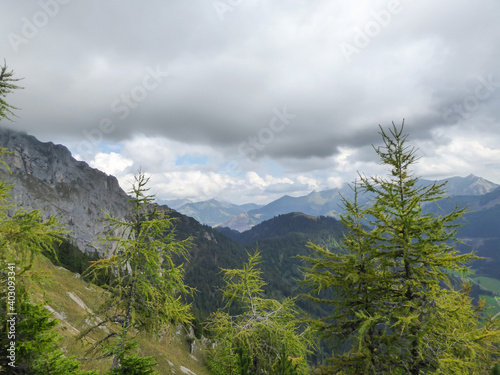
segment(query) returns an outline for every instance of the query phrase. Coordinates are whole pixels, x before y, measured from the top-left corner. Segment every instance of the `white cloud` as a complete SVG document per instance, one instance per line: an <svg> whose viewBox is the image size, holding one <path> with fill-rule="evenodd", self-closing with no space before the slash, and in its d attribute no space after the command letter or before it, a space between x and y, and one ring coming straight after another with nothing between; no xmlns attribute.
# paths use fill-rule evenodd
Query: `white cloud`
<svg viewBox="0 0 500 375"><path fill-rule="evenodd" d="M104 153L100 152L95 155L94 159L89 163L91 167L98 169L108 174L116 176L117 175L121 175L126 169L134 164L133 160L128 159L117 153L113 152L109 153Z"/></svg>
<svg viewBox="0 0 500 375"><path fill-rule="evenodd" d="M345 182L343 178L336 176L338 177L328 177L327 182L328 189L329 188L340 188L346 181Z"/></svg>
<svg viewBox="0 0 500 375"><path fill-rule="evenodd" d="M430 176L438 178L450 177L455 175L462 176L474 174L496 182L500 181L500 149L486 145L487 141L482 137L470 135L466 137L462 136L457 136L448 143L437 146L433 154L422 158L417 167L418 173L425 176Z"/></svg>
<svg viewBox="0 0 500 375"><path fill-rule="evenodd" d="M307 186L307 189L310 190L315 190L319 189L320 186L316 178L313 178L302 175L298 175L296 179L300 184Z"/></svg>

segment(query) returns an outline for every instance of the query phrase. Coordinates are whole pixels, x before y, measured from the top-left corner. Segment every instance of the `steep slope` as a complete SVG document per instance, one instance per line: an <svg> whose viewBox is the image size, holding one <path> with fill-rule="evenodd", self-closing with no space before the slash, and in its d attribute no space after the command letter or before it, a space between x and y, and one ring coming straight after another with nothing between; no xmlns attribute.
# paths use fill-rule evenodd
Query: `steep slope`
<svg viewBox="0 0 500 375"><path fill-rule="evenodd" d="M120 189L115 178L91 168L87 164L73 159L65 147L37 141L34 137L11 131L0 131L0 145L14 152L6 160L11 167L12 175L3 170L2 177L14 183L14 196L22 205L41 209L47 214L55 214L71 229L70 240L87 252L96 250L103 256L106 250L96 244L97 238L104 230L101 220L104 216L100 208L117 217L126 217L129 196ZM169 215L176 218L176 234L179 239L192 238L192 245L189 252L189 262L185 263L186 283L198 290L192 302L196 314L201 320L223 304L219 288L223 286L219 268L238 268L246 261L247 253L258 246L264 253L263 278L269 281L268 291L273 296L288 296L293 294L297 283L292 279L299 276L297 254L303 254L308 251L305 245L311 239L328 242L328 238L338 236L338 222L331 218L315 218L300 214L286 215L261 225L250 234L246 233L245 245L239 244L208 226L175 211L171 211ZM167 206L159 206L164 210L168 210Z"/></svg>
<svg viewBox="0 0 500 375"><path fill-rule="evenodd" d="M61 267L56 267L46 259L36 258L32 271L44 276L44 290L37 284L31 285L36 289L34 299L38 302L42 302L58 321L58 330L63 339L60 345L65 351L66 356L87 357L86 351L91 344L102 338L107 333L109 325L94 331L82 342L76 341L76 336L87 327L87 312L95 310L104 299L104 291L97 286L84 282L79 274L75 274ZM188 340L194 340L193 332L187 332L183 327L174 327L172 331L164 335L160 341L145 335L137 335L141 356L153 355L158 363L155 369L160 375L179 374L186 374L207 375L208 371L204 365L203 341L195 338L194 352L190 353ZM111 359L96 361L82 361L82 366L87 370L99 370L102 375L111 368Z"/></svg>
<svg viewBox="0 0 500 375"><path fill-rule="evenodd" d="M285 197L271 207L276 212L287 210L282 215L257 225L249 232L239 233L221 228L220 233L188 216L171 210L170 215L177 218L176 231L178 239L193 238L188 261L185 265L187 284L196 288L197 292L193 302L196 314L201 320L223 303L219 290L222 285L220 268L239 268L246 259L246 252L259 248L263 255L263 279L270 281L267 289L271 296L282 297L294 294L297 287L296 279L300 278L298 254L307 254L306 244L309 240L332 249L341 239L343 230L340 223L332 217L314 217L323 209L332 212L339 199L339 189L320 192L314 192L305 197ZM106 250L96 242L103 229L101 208L117 218L125 217L128 207L128 196L119 186L116 179L72 158L68 150L63 146L40 142L33 137L21 133L0 129L0 147L6 147L14 153L5 159L11 167L12 174L0 167L0 177L14 184L13 192L16 200L26 207L41 208L46 214L56 214L71 231L70 240L82 250L89 252L97 251L103 256ZM453 200L439 202L440 207L445 210L454 206L454 202L469 204L477 216L468 216L469 222L478 223L464 228L463 238L474 246L480 255L488 256L488 261L477 267L482 275L500 278L500 245L498 240L500 188L485 195L460 197L456 196ZM302 202L300 207L311 211L313 216L300 213L288 214L298 200ZM347 198L351 198L352 192L347 188L341 193ZM167 206L159 206L163 210L169 210Z"/></svg>

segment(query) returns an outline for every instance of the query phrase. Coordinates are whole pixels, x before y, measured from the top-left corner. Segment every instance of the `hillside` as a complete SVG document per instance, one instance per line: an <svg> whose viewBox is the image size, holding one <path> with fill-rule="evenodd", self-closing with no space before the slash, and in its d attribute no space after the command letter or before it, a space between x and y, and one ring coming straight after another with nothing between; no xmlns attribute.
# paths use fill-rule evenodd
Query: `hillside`
<svg viewBox="0 0 500 375"><path fill-rule="evenodd" d="M336 218L322 216L320 217L308 215L300 212L290 212L292 213L282 214L261 223L242 233L236 232L227 234L235 241L242 244L248 244L253 242L257 242L278 237L283 237L292 233L301 234L311 239L317 239L323 236L333 236L338 239L343 235L343 226Z"/></svg>
<svg viewBox="0 0 500 375"><path fill-rule="evenodd" d="M304 264L298 256L311 254L307 244L312 242L334 251L343 237L345 227L336 219L329 217L316 217L295 212L281 215L265 221L242 233L226 228L215 228L246 247L249 252L259 249L263 258L262 266L263 276L267 283L266 292L271 297L279 299L297 295L301 292L298 280L302 278L300 268ZM317 315L321 315L325 312L321 308L303 300L298 304L311 313Z"/></svg>
<svg viewBox="0 0 500 375"><path fill-rule="evenodd" d="M87 311L95 309L102 301L103 290L96 286L83 281L78 274L73 273L61 267L56 267L46 259L37 256L32 271L43 277L43 294L41 286L32 285L37 292L33 297L35 301L44 302L46 307L59 322L57 329L63 338L61 345L67 356L87 357L86 352L90 344L101 338L106 331L106 327L91 334L85 345L75 340L76 336L87 326ZM191 340L194 336L181 327L176 327L171 332L164 335L160 341L141 335L137 336L141 355L146 356L153 355L158 364L155 369L162 375L177 374L200 375L209 374L204 365L203 342L195 339L194 352L190 354L188 339ZM88 370L97 369L103 373L110 368L110 359L97 361L82 361L82 367Z"/></svg>
<svg viewBox="0 0 500 375"><path fill-rule="evenodd" d="M258 249L262 256L262 277L267 284L264 288L267 297L280 300L300 295L302 291L299 280L303 278L300 268L303 264L298 256L310 254L307 245L310 241L334 251L338 248L345 230L341 222L332 217L308 215L300 212L281 214L260 223L242 233L226 228L214 229L165 206L155 206L176 219L176 234L179 239L192 238L192 244L185 267L187 284L196 288L197 292L192 301L198 324L223 304L219 289L222 285L220 268L236 268L242 266L248 254ZM73 159L66 148L48 143L42 143L27 135L13 132L0 132L0 144L14 152L6 160L11 167L11 174L3 170L0 177L14 184L14 197L27 207L39 208L50 214L58 215L73 231L60 249L61 261L74 264L80 245L89 254L102 256L110 254L95 242L102 229L101 219L104 215L99 208L103 207L116 217L126 217L129 197L118 185L116 179ZM63 346L69 355L83 356L85 348L75 344L74 337L86 326L85 311L97 307L103 292L97 287L83 282L78 275L64 269L55 267L45 260L39 260L34 270L44 272L47 276L45 283L47 307L60 322L60 332L64 337ZM439 206L425 208L447 212L457 201L477 209L466 217L475 223L466 234L465 240L484 252L487 247L480 247L491 242L491 258L480 266L472 279L474 284L471 295L476 298L480 295L487 296L487 303L495 308L494 313L498 312L498 281L492 277L498 270L498 235L494 232L498 226L500 188L483 195L456 197ZM207 374L199 346L193 355L189 354L186 333L178 327L172 335L163 337L161 342L138 336L143 355L154 355L160 364L160 374ZM320 317L331 313L329 306L320 306L306 300L298 299L297 304L310 315ZM329 196L315 193L310 195L309 206L326 207ZM108 367L108 363L84 362L87 369ZM285 203L296 198L286 197L276 204L284 209ZM34 298L41 301L43 289L39 289ZM98 340L103 331L99 331L88 340ZM89 259L79 259L80 265Z"/></svg>
<svg viewBox="0 0 500 375"><path fill-rule="evenodd" d="M250 251L257 249L262 253L263 261L262 270L268 284L266 288L267 293L277 299L300 294L301 290L298 280L302 279L302 275L299 270L303 263L297 256L310 254L307 245L310 241L332 251L336 251L343 237L345 229L341 222L331 217L316 217L299 213L291 213L281 215L261 223L242 233L226 227L216 229L244 246ZM484 297L493 314L500 312L500 295L496 286L500 279L497 275L500 268L500 258L498 254L499 244L491 239L491 245L496 245L489 247L490 242L486 241L480 246L475 247L479 255L489 258L473 262L475 277L471 280L473 285L471 296L475 298ZM298 304L308 312L318 317L328 313L327 309L310 303L301 299ZM465 244L462 248L465 252L470 252L471 248ZM500 213L496 213L496 221L500 218ZM470 220L475 220L471 216ZM457 278L457 286L459 282Z"/></svg>
<svg viewBox="0 0 500 375"><path fill-rule="evenodd" d="M500 187L483 195L471 196L458 195L446 200L442 200L433 204L430 204L425 207L425 212L433 212L440 215L447 214L453 210L456 206L466 208L462 227L458 229L458 237L463 240L465 244L459 245L459 249L467 252L473 250L480 256L486 259L473 262L472 266L477 270L480 275L500 279L500 235L499 231L500 225Z"/></svg>
<svg viewBox="0 0 500 375"><path fill-rule="evenodd" d="M0 177L13 184L13 197L27 207L39 208L49 215L56 215L72 231L67 239L77 247L67 250L73 252L66 266L73 263L79 249L91 254L106 255L106 248L96 243L104 228L102 221L104 214L101 209L118 218L126 217L129 197L119 186L116 179L90 167L86 163L75 160L64 146L41 142L28 135L8 130L0 130L0 145L14 152L5 159L11 169L11 175L4 170L0 171ZM283 276L284 282L271 281L267 290L279 296L291 295L295 284L290 278L298 276L296 255L307 251L305 245L309 239L320 239L323 232L325 237L336 236L339 232L328 234L328 225L335 227L339 225L334 219L318 218L298 214L279 217L259 226L247 234L244 242L238 239L239 243L190 217L171 210L166 206L158 206L159 209L169 211L169 215L176 218L175 231L179 239L192 238L192 245L189 251L189 262L185 263L185 282L198 290L192 302L195 314L199 320L203 320L224 303L219 289L223 286L220 268L237 268L246 260L247 254L258 246L264 253L263 277L267 280L276 278L276 268ZM273 230L266 230L267 226L272 226ZM267 236L258 231L267 232Z"/></svg>
<svg viewBox="0 0 500 375"><path fill-rule="evenodd" d="M127 211L128 196L120 187L116 178L90 167L86 163L75 160L65 146L39 142L35 137L22 133L0 128L0 145L13 153L3 157L10 169L10 174L4 167L0 168L0 179L13 185L12 198L23 206L41 209L45 214L58 216L67 229L71 231L70 238L82 251L104 254L106 250L102 245L97 243L98 235L104 232L103 214L101 210L111 213L118 218L123 219Z"/></svg>

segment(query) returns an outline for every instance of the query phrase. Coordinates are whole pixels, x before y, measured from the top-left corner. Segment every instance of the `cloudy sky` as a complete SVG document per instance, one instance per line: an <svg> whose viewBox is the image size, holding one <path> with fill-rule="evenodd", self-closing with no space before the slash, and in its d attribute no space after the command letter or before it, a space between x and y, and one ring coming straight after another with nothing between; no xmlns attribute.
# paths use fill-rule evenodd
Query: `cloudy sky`
<svg viewBox="0 0 500 375"><path fill-rule="evenodd" d="M298 0L282 1L260 0L178 0L160 1L106 0L44 0L36 1L10 1L0 12L0 55L22 80L25 89L9 96L10 102L21 109L15 122L4 125L31 133L41 140L67 145L76 158L117 177L125 189L139 167L151 175L152 189L162 199L189 198L196 201L214 197L236 203L266 203L285 194L297 196L351 182L359 170L369 175L382 172L371 144L379 145L378 123L385 127L405 119L406 129L422 157L415 171L420 177L440 178L473 173L500 184L500 3L496 0L471 1L457 0L388 0L382 1Z"/></svg>

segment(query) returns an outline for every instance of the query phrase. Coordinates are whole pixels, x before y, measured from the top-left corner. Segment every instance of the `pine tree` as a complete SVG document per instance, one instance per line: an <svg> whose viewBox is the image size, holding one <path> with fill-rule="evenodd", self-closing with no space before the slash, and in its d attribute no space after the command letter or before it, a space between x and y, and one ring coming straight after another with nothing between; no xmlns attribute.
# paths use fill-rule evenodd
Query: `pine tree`
<svg viewBox="0 0 500 375"><path fill-rule="evenodd" d="M283 358L283 347L287 347L287 353L293 356L296 363L290 367L289 374L306 374L309 370L306 357L313 343L309 331L298 322L299 312L295 305L295 300L289 298L280 303L279 301L265 298L264 290L265 282L261 277L261 272L258 266L261 261L261 255L257 252L249 257L248 262L240 269L222 269L226 285L222 292L227 302L225 311L218 311L210 316L208 327L217 341L209 354L209 368L213 374L228 375L273 373L273 367L281 365L289 365L288 361Z"/></svg>
<svg viewBox="0 0 500 375"><path fill-rule="evenodd" d="M174 231L174 220L151 203L155 197L148 195L146 186L149 180L143 173L139 173L130 192L131 198L130 220L119 220L107 214L106 219L108 233L102 240L114 250L110 257L93 262L85 274L98 277L105 273L111 282L106 286L108 298L92 318L97 323L82 333L81 338L96 328L108 323L118 324L121 330L112 332L93 346L92 350L98 349L106 351L103 356L113 356L113 367L118 367L129 344L131 330L138 332L144 331L159 337L166 328L174 324L189 324L193 319L189 305L182 301L183 296L190 294L194 291L183 282L184 275L183 266L174 264L177 258L186 258L190 240L177 240Z"/></svg>
<svg viewBox="0 0 500 375"><path fill-rule="evenodd" d="M493 355L499 352L500 331L497 321L491 321L481 313L482 302L475 308L468 296L469 287L465 284L461 290L455 290L451 285L449 271L467 272L467 262L478 258L473 254L460 254L454 247L459 220L465 212L463 208L458 208L444 216L423 213L422 205L445 198L444 185L419 186L418 179L412 174L412 167L418 161L417 150L407 145L408 136L404 134L404 124L399 128L393 125L388 132L380 128L384 146L375 149L382 162L389 170L389 178L361 176L354 186L355 199L352 203L344 199L345 214L341 220L348 229L342 252L334 253L310 243L317 256L305 257L310 266L304 271L305 281L311 288L311 300L331 305L334 314L315 323L326 338L337 343L344 343L348 349L333 356L324 370L330 374L487 374L493 363ZM370 194L372 200L364 207L358 204L359 194ZM333 290L333 297L324 297L324 290Z"/></svg>

